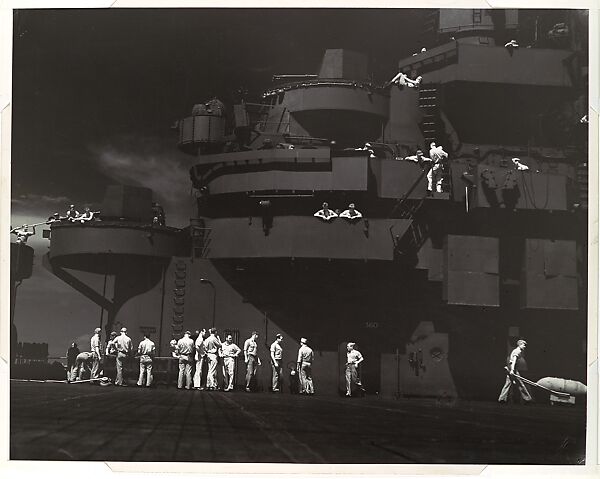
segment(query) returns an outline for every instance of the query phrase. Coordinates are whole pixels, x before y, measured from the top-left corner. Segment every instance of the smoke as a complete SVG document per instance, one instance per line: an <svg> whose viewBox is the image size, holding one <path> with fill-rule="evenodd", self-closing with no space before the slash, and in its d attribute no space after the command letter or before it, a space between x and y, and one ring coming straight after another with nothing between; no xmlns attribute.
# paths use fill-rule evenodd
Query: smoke
<svg viewBox="0 0 600 479"><path fill-rule="evenodd" d="M157 138L123 137L109 144L95 145L90 148L94 161L101 172L116 182L124 184L147 187L153 190L154 199L160 203L165 211L168 226L184 226L188 224L190 216L193 212L194 199L191 195L191 185L189 176L190 160L176 151L172 142L162 142Z"/></svg>
<svg viewBox="0 0 600 479"><path fill-rule="evenodd" d="M34 209L38 209L42 206L46 206L50 208L61 206L66 208L69 203L69 199L65 196L55 196L31 194L24 194L11 198L11 204L13 208Z"/></svg>

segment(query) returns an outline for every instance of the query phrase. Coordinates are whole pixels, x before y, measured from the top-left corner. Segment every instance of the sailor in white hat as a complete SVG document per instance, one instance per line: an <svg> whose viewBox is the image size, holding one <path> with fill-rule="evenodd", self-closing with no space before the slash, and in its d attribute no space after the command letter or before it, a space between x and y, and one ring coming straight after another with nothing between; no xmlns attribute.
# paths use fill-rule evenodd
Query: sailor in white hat
<svg viewBox="0 0 600 479"><path fill-rule="evenodd" d="M137 352L140 357L140 372L137 384L139 387L143 386L150 387L153 380L152 370L153 360L155 353L155 343L151 340L148 332L144 332L144 339L139 343Z"/></svg>
<svg viewBox="0 0 600 479"><path fill-rule="evenodd" d="M528 403L532 401L532 398L523 382L518 378L513 375L519 375L518 366L518 362L521 358L527 346L527 342L523 339L517 340L517 346L511 353L508 359L508 372L505 383L498 399L498 402L502 404L506 404L513 391L513 387L517 388L524 403Z"/></svg>
<svg viewBox="0 0 600 479"><path fill-rule="evenodd" d="M347 358L345 374L346 382L346 396L351 396L353 385L362 388L358 373L358 366L364 359L361 353L355 348L356 344L350 341L347 345Z"/></svg>
<svg viewBox="0 0 600 479"><path fill-rule="evenodd" d="M438 193L442 193L443 173L443 163L446 158L448 158L448 153L444 151L442 146L436 146L436 142L431 142L430 147L431 168L427 174L428 184L428 191L432 194L434 185Z"/></svg>
<svg viewBox="0 0 600 479"><path fill-rule="evenodd" d="M122 386L127 386L127 385L124 379L123 368L124 363L127 358L131 355L132 349L132 343L131 339L127 335L127 328L121 328L121 334L114 341L117 350L116 367L116 376L115 385Z"/></svg>
<svg viewBox="0 0 600 479"><path fill-rule="evenodd" d="M98 379L100 370L102 356L100 346L101 348L101 328L95 328L94 333L90 341L91 350L92 354L92 364L91 379Z"/></svg>
<svg viewBox="0 0 600 479"><path fill-rule="evenodd" d="M194 341L190 338L191 332L189 331L185 331L184 336L177 342L176 351L179 361L178 389L183 389L185 382L185 388L189 390L192 386L192 366L194 359L194 347L195 349Z"/></svg>
<svg viewBox="0 0 600 479"><path fill-rule="evenodd" d="M301 392L299 393L310 395L314 394L314 386L312 376L312 363L314 359L314 352L307 344L307 339L302 337L300 341L301 345L298 352L297 364L300 376Z"/></svg>

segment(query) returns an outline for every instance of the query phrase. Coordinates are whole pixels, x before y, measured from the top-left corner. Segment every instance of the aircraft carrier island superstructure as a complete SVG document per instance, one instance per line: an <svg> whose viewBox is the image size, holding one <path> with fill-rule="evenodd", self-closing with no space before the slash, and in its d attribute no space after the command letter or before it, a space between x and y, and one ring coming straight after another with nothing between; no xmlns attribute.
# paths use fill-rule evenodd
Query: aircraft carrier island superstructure
<svg viewBox="0 0 600 479"><path fill-rule="evenodd" d="M188 228L178 230L153 221L152 191L141 188L111 186L100 209L100 220L83 224L61 222L53 224L47 267L107 311L106 334L126 324L135 342L144 330L152 332L161 355L169 355L169 341L185 331L215 325L221 335L229 329L240 346L253 330L259 331L265 384L269 382L268 347L280 331L284 336L284 363L295 363L299 338L307 337L316 354L313 372L317 394L342 392L346 341L354 341L365 357L361 374L367 393L409 396L495 398L502 384L507 351L520 336L528 339L528 377L554 376L586 381L587 129L579 120L587 112L587 61L585 20L580 12L555 12L550 27L556 30L552 43L539 23L532 26L533 11L463 9L428 12L417 53L399 62L398 70L421 83L388 85L370 80L366 55L343 49L326 50L318 72L281 72L258 103L242 99L233 105L209 97L178 122L178 148L195 157L189 174L198 205ZM427 195L427 167L403 159L421 149L428 158L431 141L448 151L442 191ZM346 210L351 202L362 216L329 220L313 216L326 202L331 210ZM93 272L106 277L104 295L86 284L77 271ZM517 158L529 169L519 169L512 159ZM240 359L237 383L244 381ZM518 46L504 45L516 38Z"/></svg>

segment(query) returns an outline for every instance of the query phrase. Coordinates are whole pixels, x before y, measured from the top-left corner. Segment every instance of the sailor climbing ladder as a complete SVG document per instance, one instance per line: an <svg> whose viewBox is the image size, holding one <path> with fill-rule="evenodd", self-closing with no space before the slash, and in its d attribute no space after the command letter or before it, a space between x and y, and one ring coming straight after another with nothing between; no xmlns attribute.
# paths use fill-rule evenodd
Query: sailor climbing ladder
<svg viewBox="0 0 600 479"><path fill-rule="evenodd" d="M432 143L439 145L444 143L446 139L446 127L442 118L441 105L441 92L438 83L422 84L419 90L419 107L423 114L420 126L426 148ZM452 187L451 182L451 178L447 161L442 164L443 172L443 191L450 191Z"/></svg>

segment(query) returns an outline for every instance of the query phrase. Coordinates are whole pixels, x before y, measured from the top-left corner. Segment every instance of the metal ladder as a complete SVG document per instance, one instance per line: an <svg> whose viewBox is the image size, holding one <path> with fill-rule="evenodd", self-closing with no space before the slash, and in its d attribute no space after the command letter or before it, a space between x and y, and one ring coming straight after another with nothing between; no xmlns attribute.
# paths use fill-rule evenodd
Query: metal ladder
<svg viewBox="0 0 600 479"><path fill-rule="evenodd" d="M426 145L428 145L432 142L438 142L441 136L443 126L439 111L439 92L437 84L427 84L420 87L419 92L419 107L423 112L423 119L420 126Z"/></svg>
<svg viewBox="0 0 600 479"><path fill-rule="evenodd" d="M589 192L588 179L588 162L582 162L576 165L576 176L578 193L578 197L579 203L582 208L588 208L588 196Z"/></svg>

